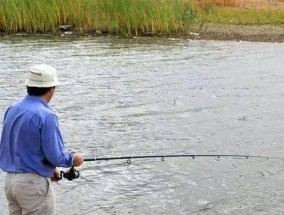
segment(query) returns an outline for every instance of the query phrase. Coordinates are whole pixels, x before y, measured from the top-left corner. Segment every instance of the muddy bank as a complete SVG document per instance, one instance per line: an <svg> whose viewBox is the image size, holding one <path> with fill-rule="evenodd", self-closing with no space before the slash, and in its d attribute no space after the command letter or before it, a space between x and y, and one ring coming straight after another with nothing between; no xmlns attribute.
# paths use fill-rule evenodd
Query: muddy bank
<svg viewBox="0 0 284 215"><path fill-rule="evenodd" d="M199 40L222 40L241 41L264 42L275 42L284 43L284 25L250 25L252 26L244 25L239 25L217 24L210 23L205 25L200 29L199 25L192 26L187 32L177 35L167 35L155 33L150 33L146 35L138 35L144 37L182 37ZM46 33L32 34L26 33L4 34L0 34L0 39L4 37L8 38L16 36L17 37L51 37L65 37L98 36L112 36L107 32L102 32L93 30L88 32L78 32L75 30L71 29L65 32L59 31L56 33ZM116 35L112 35L115 36L122 37L126 37L128 36Z"/></svg>
<svg viewBox="0 0 284 215"><path fill-rule="evenodd" d="M189 32L189 36L194 39L218 40L234 40L238 41L240 40L244 41L267 42L284 42L284 25L279 25L275 26L271 25L254 25L250 26L246 25L233 25L211 24L211 23L204 26L200 31L198 26L194 26Z"/></svg>

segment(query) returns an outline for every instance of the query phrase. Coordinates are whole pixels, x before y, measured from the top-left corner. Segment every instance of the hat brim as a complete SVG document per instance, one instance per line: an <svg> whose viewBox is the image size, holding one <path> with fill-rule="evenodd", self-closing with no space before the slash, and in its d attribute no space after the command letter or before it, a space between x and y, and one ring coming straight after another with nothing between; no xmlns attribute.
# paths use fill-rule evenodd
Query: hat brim
<svg viewBox="0 0 284 215"><path fill-rule="evenodd" d="M42 88L53 87L58 86L60 85L59 81L45 82L34 81L27 79L26 82L26 86L31 87L44 87Z"/></svg>

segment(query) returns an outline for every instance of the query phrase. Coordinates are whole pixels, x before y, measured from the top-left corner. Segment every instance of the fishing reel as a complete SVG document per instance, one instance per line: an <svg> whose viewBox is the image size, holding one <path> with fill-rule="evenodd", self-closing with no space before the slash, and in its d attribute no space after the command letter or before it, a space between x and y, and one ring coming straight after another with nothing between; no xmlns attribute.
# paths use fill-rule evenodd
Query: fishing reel
<svg viewBox="0 0 284 215"><path fill-rule="evenodd" d="M70 169L65 172L63 171L61 171L61 178L63 178L63 177L69 180L69 181L73 181L71 180L79 178L80 174L79 171L74 168L74 167L73 165Z"/></svg>

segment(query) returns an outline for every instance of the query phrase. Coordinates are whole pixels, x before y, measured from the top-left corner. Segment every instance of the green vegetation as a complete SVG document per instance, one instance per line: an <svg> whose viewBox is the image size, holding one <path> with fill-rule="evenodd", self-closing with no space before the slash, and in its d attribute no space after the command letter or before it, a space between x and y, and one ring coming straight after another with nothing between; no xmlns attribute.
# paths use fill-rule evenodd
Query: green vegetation
<svg viewBox="0 0 284 215"><path fill-rule="evenodd" d="M202 26L208 22L228 24L284 24L284 11L260 10L248 10L225 7L215 7L210 0L198 5L193 4L194 0L0 0L0 32L11 33L19 32L36 33L54 33L58 31L58 27L62 25L70 25L72 31L83 32L91 32L98 31L128 36L157 34L168 35L175 35L184 34L194 23Z"/></svg>
<svg viewBox="0 0 284 215"><path fill-rule="evenodd" d="M0 31L9 33L16 32L26 32L30 33L39 32L56 32L59 25L71 25L73 30L84 32L98 30L115 34L131 35L146 34L177 34L183 31L189 24L193 22L195 15L189 2L181 0L0 0Z"/></svg>

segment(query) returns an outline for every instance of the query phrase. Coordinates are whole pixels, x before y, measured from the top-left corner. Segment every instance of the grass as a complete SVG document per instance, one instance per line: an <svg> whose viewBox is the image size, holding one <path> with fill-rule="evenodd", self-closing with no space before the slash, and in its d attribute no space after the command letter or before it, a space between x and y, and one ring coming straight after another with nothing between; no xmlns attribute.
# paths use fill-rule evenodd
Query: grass
<svg viewBox="0 0 284 215"><path fill-rule="evenodd" d="M200 25L200 27L209 22L227 24L284 24L284 11L278 11L266 9L262 10L248 9L237 9L237 0L0 0L0 32L11 33L19 32L34 33L44 33L49 32L53 33L57 32L60 25L71 25L72 31L83 32L93 32L97 30L108 33L128 36L149 35L155 35L159 34L166 35L177 35L182 34L194 24Z"/></svg>
<svg viewBox="0 0 284 215"><path fill-rule="evenodd" d="M196 10L196 16L195 23L200 23L202 27L202 25L209 22L211 23L226 24L249 25L254 25L271 24L273 25L284 24L284 10L277 10L269 8L257 9L244 9L238 8L238 0L199 0L198 6L195 6Z"/></svg>
<svg viewBox="0 0 284 215"><path fill-rule="evenodd" d="M60 25L71 25L74 30L79 31L92 31L97 30L106 31L113 34L135 35L142 34L155 34L159 33L164 34L177 34L183 31L186 26L193 22L195 15L191 7L191 3L183 0L39 0L0 0L0 31L9 33L16 32L26 32L30 33L41 32L55 32Z"/></svg>
<svg viewBox="0 0 284 215"><path fill-rule="evenodd" d="M284 24L284 11L279 10L265 9L261 10L251 9L242 9L226 7L215 7L213 12L209 14L206 18L208 22L226 24L250 25L272 24L273 25L280 24Z"/></svg>

